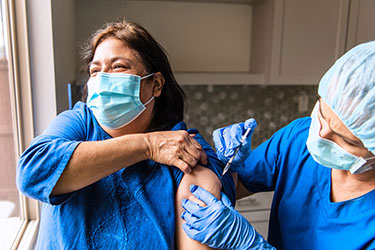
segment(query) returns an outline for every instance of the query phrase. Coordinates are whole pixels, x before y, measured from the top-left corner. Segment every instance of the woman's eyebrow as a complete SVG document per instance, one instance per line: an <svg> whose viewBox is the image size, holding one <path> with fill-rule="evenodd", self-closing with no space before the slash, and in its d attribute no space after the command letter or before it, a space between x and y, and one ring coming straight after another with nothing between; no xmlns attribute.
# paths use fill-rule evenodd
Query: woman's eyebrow
<svg viewBox="0 0 375 250"><path fill-rule="evenodd" d="M112 63L119 60L125 61L130 64L133 64L133 62L129 59L125 57L121 56L116 56L118 57L114 57L109 60L110 63ZM101 62L99 61L93 61L89 63L89 67L91 67L91 65L101 65Z"/></svg>
<svg viewBox="0 0 375 250"><path fill-rule="evenodd" d="M92 65L99 65L101 64L97 61L93 61L89 63L88 65L89 69Z"/></svg>
<svg viewBox="0 0 375 250"><path fill-rule="evenodd" d="M132 62L129 58L121 56L119 56L111 58L110 62L112 63L119 60L126 61L128 63L132 64Z"/></svg>

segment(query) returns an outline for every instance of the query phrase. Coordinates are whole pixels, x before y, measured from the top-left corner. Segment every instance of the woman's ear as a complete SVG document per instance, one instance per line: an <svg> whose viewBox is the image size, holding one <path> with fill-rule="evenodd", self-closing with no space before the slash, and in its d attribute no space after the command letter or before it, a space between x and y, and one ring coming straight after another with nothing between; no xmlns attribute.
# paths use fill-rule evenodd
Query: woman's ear
<svg viewBox="0 0 375 250"><path fill-rule="evenodd" d="M161 92L165 82L165 80L161 72L156 72L154 76L154 83L153 94L155 97L159 97L161 94Z"/></svg>

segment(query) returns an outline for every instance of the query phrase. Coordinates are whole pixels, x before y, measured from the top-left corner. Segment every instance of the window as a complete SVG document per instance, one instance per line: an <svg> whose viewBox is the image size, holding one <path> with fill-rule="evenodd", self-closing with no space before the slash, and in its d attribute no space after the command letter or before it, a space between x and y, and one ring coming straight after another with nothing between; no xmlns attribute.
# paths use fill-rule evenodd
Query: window
<svg viewBox="0 0 375 250"><path fill-rule="evenodd" d="M0 0L0 111L0 239L1 249L31 249L37 231L38 221L38 203L20 195L16 187L16 168L17 160L20 154L29 143L33 135L31 103L30 78L28 56L26 16L24 14L26 9L25 1Z"/></svg>
<svg viewBox="0 0 375 250"><path fill-rule="evenodd" d="M20 227L21 221L20 198L15 184L16 174L16 159L15 140L13 128L12 108L10 96L10 87L8 65L8 60L5 46L6 44L4 34L4 22L3 7L1 7L0 32L0 160L0 240L1 243L5 249L10 249L13 242L12 235L16 235Z"/></svg>

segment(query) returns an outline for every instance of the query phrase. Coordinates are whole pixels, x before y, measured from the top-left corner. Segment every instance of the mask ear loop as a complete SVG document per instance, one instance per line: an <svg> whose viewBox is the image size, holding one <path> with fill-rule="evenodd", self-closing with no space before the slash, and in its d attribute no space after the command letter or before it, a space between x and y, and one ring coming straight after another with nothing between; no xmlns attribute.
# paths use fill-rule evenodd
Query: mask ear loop
<svg viewBox="0 0 375 250"><path fill-rule="evenodd" d="M147 102L142 105L147 106L154 98L154 96L152 96Z"/></svg>
<svg viewBox="0 0 375 250"><path fill-rule="evenodd" d="M155 73L151 73L149 74L144 76L139 79L142 80L150 77L154 75L155 75ZM156 97L152 96L147 102L142 105L146 106Z"/></svg>
<svg viewBox="0 0 375 250"><path fill-rule="evenodd" d="M155 75L155 73L151 73L149 74L144 76L139 79L142 80L154 75Z"/></svg>
<svg viewBox="0 0 375 250"><path fill-rule="evenodd" d="M364 160L367 162L364 164L368 165L368 170L372 170L371 169L375 170L375 156L371 156L371 157L364 158Z"/></svg>

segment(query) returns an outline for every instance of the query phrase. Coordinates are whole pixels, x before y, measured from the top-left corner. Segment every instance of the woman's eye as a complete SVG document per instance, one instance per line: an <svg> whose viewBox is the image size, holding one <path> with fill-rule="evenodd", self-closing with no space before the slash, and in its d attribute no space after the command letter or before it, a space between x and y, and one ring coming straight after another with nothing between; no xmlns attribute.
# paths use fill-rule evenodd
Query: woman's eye
<svg viewBox="0 0 375 250"><path fill-rule="evenodd" d="M117 69L127 69L128 67L124 65L114 65L114 67L112 68Z"/></svg>
<svg viewBox="0 0 375 250"><path fill-rule="evenodd" d="M127 65L123 64L115 64L112 68L112 69L115 73L116 71L119 72L123 72L128 71L131 67Z"/></svg>
<svg viewBox="0 0 375 250"><path fill-rule="evenodd" d="M100 71L97 69L90 69L89 74L90 72L90 76L92 76L96 74L96 73Z"/></svg>

